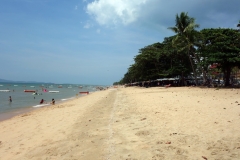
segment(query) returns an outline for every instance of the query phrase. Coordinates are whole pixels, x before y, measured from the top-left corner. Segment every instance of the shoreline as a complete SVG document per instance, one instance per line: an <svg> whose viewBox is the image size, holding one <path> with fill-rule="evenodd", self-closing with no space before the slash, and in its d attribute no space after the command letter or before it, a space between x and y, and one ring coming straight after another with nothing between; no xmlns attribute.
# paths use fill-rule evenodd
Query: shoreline
<svg viewBox="0 0 240 160"><path fill-rule="evenodd" d="M37 108L30 107L32 108L28 107L30 108L23 108L14 110L7 112L0 113L0 122L3 121L5 121L19 115L29 112L36 110L34 109L39 109Z"/></svg>
<svg viewBox="0 0 240 160"><path fill-rule="evenodd" d="M1 158L14 160L21 159L76 159L87 160L92 159L101 160L110 159L114 160L139 159L175 159L179 160L204 159L227 159L236 160L240 159L240 105L239 89L211 89L205 88L189 87L173 88L175 87L163 88L158 87L154 88L127 87L125 88L110 89L98 92L64 103L42 108L38 110L17 116L5 121L0 122L0 150Z"/></svg>
<svg viewBox="0 0 240 160"><path fill-rule="evenodd" d="M43 103L44 106L38 107L33 107L38 105L39 105L39 104L32 106L28 106L20 108L14 109L10 111L0 113L0 122L3 121L10 119L23 114L37 110L43 108L53 106L51 103L52 102L47 102L49 103ZM62 100L57 100L55 103L55 105L70 101L84 96L86 95L79 95L77 96L72 97ZM93 92L89 92L90 95ZM47 105L44 105L45 104Z"/></svg>
<svg viewBox="0 0 240 160"><path fill-rule="evenodd" d="M2 102L0 105L0 119L4 120L16 115L18 114L14 112L23 112L29 110L27 109L28 107L31 112L32 108L30 107L40 107L39 101L42 99L46 100L47 103L51 103L51 99L54 98L56 102L59 101L65 100L63 99L75 98L78 94L78 96L82 96L78 93L86 90L92 92L96 91L96 89L94 85L90 86L84 85L80 87L76 84L63 84L61 89L58 84L51 85L49 84L41 84L35 83L37 84L27 83L25 84L12 82L14 83L10 83L2 84L0 87L2 89L7 89L11 91L9 92L0 92L0 101ZM33 90L37 91L38 95L33 95L33 93L29 92L24 92L24 90ZM42 89L46 89L50 91L58 91L61 93L52 93L48 92L47 91ZM9 96L11 96L13 101L10 104L9 100ZM23 107L23 111L21 111L22 109ZM13 113L11 116L11 112Z"/></svg>

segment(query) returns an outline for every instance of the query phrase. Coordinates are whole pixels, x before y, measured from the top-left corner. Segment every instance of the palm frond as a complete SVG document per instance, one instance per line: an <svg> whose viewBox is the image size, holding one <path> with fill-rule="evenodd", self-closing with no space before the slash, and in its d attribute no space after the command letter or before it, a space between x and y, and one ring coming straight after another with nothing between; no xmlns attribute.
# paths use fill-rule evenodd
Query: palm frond
<svg viewBox="0 0 240 160"><path fill-rule="evenodd" d="M169 27L167 28L171 30L175 33L178 33L179 32L177 27Z"/></svg>

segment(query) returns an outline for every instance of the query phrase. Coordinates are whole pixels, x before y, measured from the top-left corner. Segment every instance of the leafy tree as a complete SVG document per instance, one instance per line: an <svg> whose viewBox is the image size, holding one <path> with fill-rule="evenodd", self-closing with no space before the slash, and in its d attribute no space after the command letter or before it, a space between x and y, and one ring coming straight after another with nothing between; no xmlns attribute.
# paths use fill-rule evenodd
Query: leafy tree
<svg viewBox="0 0 240 160"><path fill-rule="evenodd" d="M182 11L180 15L177 14L176 16L175 23L176 23L174 27L169 27L168 29L172 30L175 34L176 32L176 37L173 41L173 45L178 48L179 51L186 51L187 54L189 58L189 60L191 64L192 70L194 74L196 84L197 86L197 74L195 68L195 63L193 62L198 61L197 62L200 60L199 56L195 53L196 51L195 46L198 46L199 44L199 34L195 29L199 27L199 25L195 23L195 19L191 17L188 16L188 13L183 12ZM195 60L196 61L193 61L193 56Z"/></svg>
<svg viewBox="0 0 240 160"><path fill-rule="evenodd" d="M240 32L232 29L204 29L200 32L195 30L200 26L195 23L195 19L188 16L188 13L182 12L180 15L176 14L176 23L174 27L168 27L177 35L170 37L166 37L162 43L155 43L140 49L138 55L134 57L134 63L129 67L127 72L119 83L121 84L160 78L165 77L169 77L189 75L191 71L194 73L195 80L197 85L197 71L203 73L204 82L206 79L206 72L209 68L209 64L214 64L219 68L212 68L210 72L214 75L221 71L224 73L225 81L225 86L228 86L231 72L233 68L240 67ZM240 27L240 20L237 26Z"/></svg>
<svg viewBox="0 0 240 160"><path fill-rule="evenodd" d="M114 82L113 85L119 85L121 83L119 82Z"/></svg>
<svg viewBox="0 0 240 160"><path fill-rule="evenodd" d="M156 44L150 45L143 48L139 50L139 54L134 58L135 63L138 69L139 74L139 78L142 80L146 80L153 79L157 77L158 77L158 71L159 73L158 65L158 61L156 57L157 57L157 42Z"/></svg>
<svg viewBox="0 0 240 160"><path fill-rule="evenodd" d="M205 62L206 64L210 64L217 63L219 68L223 71L224 75L225 82L225 86L229 86L230 75L231 73L232 68L236 67L240 67L240 34L237 30L229 29L225 29L219 28L217 29L203 29L201 32L204 37L204 46L199 49L202 53L205 58Z"/></svg>
<svg viewBox="0 0 240 160"><path fill-rule="evenodd" d="M124 77L121 81L126 83L130 83L132 82L149 80L168 77L174 77L179 75L188 74L190 73L190 69L189 71L190 66L187 55L179 52L173 47L172 46L172 39L175 37L168 37L162 42L164 43L155 43L151 45L145 47L139 50L139 54L136 56L134 58L135 63L128 68L128 72L124 75Z"/></svg>
<svg viewBox="0 0 240 160"><path fill-rule="evenodd" d="M167 71L168 73L171 77L180 76L178 75L182 76L186 74L190 74L190 70L191 66L188 59L188 56L182 51L177 50L177 48L173 46L172 47L172 42L176 37L177 36L173 36L171 37L166 37L163 42L164 45L163 50L163 51L167 57L169 61L169 64L172 64L168 67Z"/></svg>

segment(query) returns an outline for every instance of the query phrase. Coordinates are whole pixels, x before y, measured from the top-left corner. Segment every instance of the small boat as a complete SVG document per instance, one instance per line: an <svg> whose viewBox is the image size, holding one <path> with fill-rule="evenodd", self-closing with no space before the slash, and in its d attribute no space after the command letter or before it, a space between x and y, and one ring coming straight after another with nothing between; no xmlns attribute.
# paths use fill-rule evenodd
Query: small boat
<svg viewBox="0 0 240 160"><path fill-rule="evenodd" d="M24 90L24 92L37 92L34 90Z"/></svg>
<svg viewBox="0 0 240 160"><path fill-rule="evenodd" d="M62 85L59 85L58 88L62 88Z"/></svg>
<svg viewBox="0 0 240 160"><path fill-rule="evenodd" d="M59 93L59 91L49 91L49 93Z"/></svg>
<svg viewBox="0 0 240 160"><path fill-rule="evenodd" d="M10 92L10 90L0 90L0 92Z"/></svg>

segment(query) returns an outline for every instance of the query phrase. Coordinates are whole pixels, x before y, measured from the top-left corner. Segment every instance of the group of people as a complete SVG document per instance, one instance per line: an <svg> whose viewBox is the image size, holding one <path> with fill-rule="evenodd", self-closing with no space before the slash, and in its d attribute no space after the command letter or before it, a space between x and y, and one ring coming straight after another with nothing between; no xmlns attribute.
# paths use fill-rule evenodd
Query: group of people
<svg viewBox="0 0 240 160"><path fill-rule="evenodd" d="M46 101L44 99L41 99L40 104L42 104ZM55 104L55 100L53 98L51 104L54 105Z"/></svg>
<svg viewBox="0 0 240 160"><path fill-rule="evenodd" d="M44 99L41 99L40 104L42 104L46 101ZM12 97L10 95L9 97L9 101L11 104L12 100ZM54 105L55 104L55 100L53 98L51 104ZM34 96L34 98L35 98L35 97Z"/></svg>

